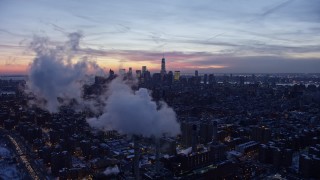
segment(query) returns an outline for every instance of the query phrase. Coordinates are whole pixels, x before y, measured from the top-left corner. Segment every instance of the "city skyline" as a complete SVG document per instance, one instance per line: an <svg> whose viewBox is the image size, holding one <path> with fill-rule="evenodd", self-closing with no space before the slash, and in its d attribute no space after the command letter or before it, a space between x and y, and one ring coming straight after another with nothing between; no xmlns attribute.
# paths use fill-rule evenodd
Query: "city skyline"
<svg viewBox="0 0 320 180"><path fill-rule="evenodd" d="M77 61L78 57L85 56L95 61L106 70L112 69L117 70L123 67L131 67L138 70L145 65L152 73L161 71L161 57L165 54L167 70L179 70L184 73L193 73L195 69L202 73L319 73L320 62L319 51L320 24L318 23L320 8L316 0L305 1L299 0L247 1L243 3L236 1L204 1L200 2L170 1L153 2L141 1L134 3L127 1L110 1L106 2L96 1L91 2L63 1L10 1L2 0L0 10L0 74L27 74L29 65L35 57L29 46L35 36L46 37L50 39L50 45L55 46L63 44L70 33L77 32L82 35L79 50L73 60Z"/></svg>
<svg viewBox="0 0 320 180"><path fill-rule="evenodd" d="M0 0L0 179L113 179L132 180L183 179L206 180L239 179L320 179L320 0L204 0L200 1L180 0L140 0L136 1L124 0L90 0L54 0Z"/></svg>

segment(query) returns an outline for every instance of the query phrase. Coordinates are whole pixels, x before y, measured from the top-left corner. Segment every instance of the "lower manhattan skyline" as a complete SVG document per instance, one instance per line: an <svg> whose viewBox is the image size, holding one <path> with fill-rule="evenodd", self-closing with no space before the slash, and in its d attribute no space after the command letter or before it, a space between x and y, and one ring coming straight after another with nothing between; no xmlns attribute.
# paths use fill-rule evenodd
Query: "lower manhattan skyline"
<svg viewBox="0 0 320 180"><path fill-rule="evenodd" d="M153 73L160 71L162 55L165 55L167 72L179 70L183 73L193 73L195 69L202 73L319 73L320 61L320 48L319 40L320 31L319 17L320 7L316 0L305 1L301 0L246 1L246 3L232 0L226 1L205 1L199 2L173 1L139 1L133 4L126 1L110 1L106 2L98 1L89 2L67 1L11 1L1 0L0 5L0 74L28 74L30 66L36 55L30 46L38 36L47 38L48 46L56 47L65 44L72 33L79 33L79 46L73 56L72 61L77 62L81 58L85 57L95 62L106 71L132 67L135 71L145 65Z"/></svg>

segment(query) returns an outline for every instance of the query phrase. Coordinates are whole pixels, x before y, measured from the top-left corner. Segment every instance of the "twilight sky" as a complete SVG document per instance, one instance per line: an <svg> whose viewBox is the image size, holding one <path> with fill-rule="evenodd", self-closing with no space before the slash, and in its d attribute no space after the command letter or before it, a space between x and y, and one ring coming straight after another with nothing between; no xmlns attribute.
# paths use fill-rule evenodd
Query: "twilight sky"
<svg viewBox="0 0 320 180"><path fill-rule="evenodd" d="M141 65L146 65L153 73L159 70L163 51L166 58L168 70L179 70L183 73L192 72L196 69L203 73L279 73L283 72L320 73L320 0L203 0L199 1L179 0L112 0L104 1L92 0L88 1L80 0L29 0L0 0L0 74L26 73L29 63L34 59L34 54L28 47L34 36L47 36L55 46L65 42L69 33L76 32L82 32L81 50L79 56L86 55L90 58L96 60L98 64L107 69L112 68L117 72L119 68L126 68L141 69Z"/></svg>

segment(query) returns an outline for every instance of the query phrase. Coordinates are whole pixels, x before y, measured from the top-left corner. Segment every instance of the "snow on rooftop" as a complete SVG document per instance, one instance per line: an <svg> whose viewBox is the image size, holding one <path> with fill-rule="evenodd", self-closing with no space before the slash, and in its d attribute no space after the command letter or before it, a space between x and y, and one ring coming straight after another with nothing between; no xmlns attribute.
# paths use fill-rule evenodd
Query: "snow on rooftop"
<svg viewBox="0 0 320 180"><path fill-rule="evenodd" d="M22 175L18 169L17 165L15 163L11 163L11 161L3 160L1 161L0 162L0 179L23 179L23 173ZM10 149L6 148L6 145L1 142L0 145L0 157L5 158L11 158L13 154L11 153Z"/></svg>
<svg viewBox="0 0 320 180"><path fill-rule="evenodd" d="M169 159L171 157L167 154L165 154L162 156L166 159Z"/></svg>
<svg viewBox="0 0 320 180"><path fill-rule="evenodd" d="M108 176L109 175L114 175L112 174L117 175L119 172L120 174L120 171L117 165L113 167L107 167L103 173Z"/></svg>
<svg viewBox="0 0 320 180"><path fill-rule="evenodd" d="M189 155L192 151L192 147L190 147L179 151L178 154Z"/></svg>
<svg viewBox="0 0 320 180"><path fill-rule="evenodd" d="M134 157L134 155L129 155L125 158L130 159Z"/></svg>
<svg viewBox="0 0 320 180"><path fill-rule="evenodd" d="M7 148L3 147L0 147L0 157L10 157L11 153L10 152Z"/></svg>

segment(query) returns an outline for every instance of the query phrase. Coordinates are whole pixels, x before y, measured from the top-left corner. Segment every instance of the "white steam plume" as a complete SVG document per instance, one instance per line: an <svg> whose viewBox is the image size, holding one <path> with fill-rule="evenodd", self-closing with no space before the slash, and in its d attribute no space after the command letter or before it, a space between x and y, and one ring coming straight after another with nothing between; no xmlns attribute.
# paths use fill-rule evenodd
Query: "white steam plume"
<svg viewBox="0 0 320 180"><path fill-rule="evenodd" d="M145 137L155 136L156 137L160 137L164 134L171 136L175 136L180 133L180 127L176 119L176 115L172 108L168 107L165 102L160 102L162 107L158 108L156 102L153 102L147 89L141 88L137 91L134 92L129 85L125 84L119 77L118 79L113 80L109 86L108 95L104 112L100 117L88 119L87 122L94 128L105 130L116 130L121 133L132 135L141 135Z"/></svg>
<svg viewBox="0 0 320 180"><path fill-rule="evenodd" d="M29 70L27 83L28 87L27 91L32 91L40 101L37 103L52 112L56 112L62 101L58 101L58 97L63 99L63 103L67 103L71 100L75 100L78 102L82 102L82 89L83 81L87 78L89 73L104 73L102 69L94 62L89 60L85 57L80 58L80 60L75 63L72 62L74 55L79 51L79 44L82 34L78 32L68 34L69 39L63 46L52 46L48 38L42 37L35 37L30 45L31 49L36 53L36 57L30 65Z"/></svg>

